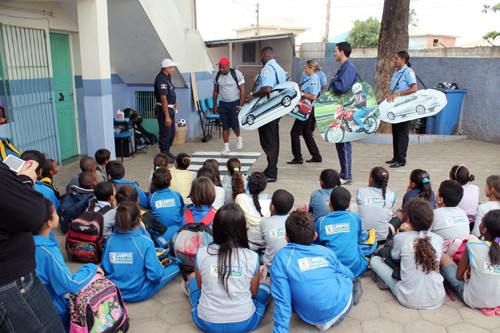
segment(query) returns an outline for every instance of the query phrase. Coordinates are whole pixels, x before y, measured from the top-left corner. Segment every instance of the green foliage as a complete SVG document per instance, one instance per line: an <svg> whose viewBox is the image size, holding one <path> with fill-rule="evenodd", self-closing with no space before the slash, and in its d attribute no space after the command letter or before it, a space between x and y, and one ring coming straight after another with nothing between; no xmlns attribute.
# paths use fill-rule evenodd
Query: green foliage
<svg viewBox="0 0 500 333"><path fill-rule="evenodd" d="M500 3L498 3L494 5L484 5L484 7L482 11L483 13L487 13L491 11L494 12L500 11ZM483 36L483 39L487 40L491 38L493 41L496 37L500 36L500 32L494 31L490 31L490 32Z"/></svg>
<svg viewBox="0 0 500 333"><path fill-rule="evenodd" d="M411 9L409 13L409 26L414 26L414 27L418 25L417 13L416 13L415 9Z"/></svg>
<svg viewBox="0 0 500 333"><path fill-rule="evenodd" d="M378 42L380 31L381 23L375 18L371 17L364 21L358 20L354 21L354 26L350 32L346 40L351 44L353 48L374 48L378 46Z"/></svg>

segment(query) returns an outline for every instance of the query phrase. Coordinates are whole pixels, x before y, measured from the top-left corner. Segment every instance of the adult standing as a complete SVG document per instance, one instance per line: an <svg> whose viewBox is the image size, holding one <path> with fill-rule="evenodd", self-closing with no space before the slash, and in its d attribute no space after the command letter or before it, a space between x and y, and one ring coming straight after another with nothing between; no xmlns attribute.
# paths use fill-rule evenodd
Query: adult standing
<svg viewBox="0 0 500 333"><path fill-rule="evenodd" d="M393 102L396 97L408 95L417 92L416 75L412 69L409 61L410 57L407 51L400 51L396 53L394 60L394 65L397 70L392 77L390 84L391 94L387 99L388 102ZM409 134L410 120L392 125L393 145L393 158L385 163L392 164L388 167L395 168L405 166L409 139Z"/></svg>
<svg viewBox="0 0 500 333"><path fill-rule="evenodd" d="M154 94L156 101L155 113L159 127L159 145L160 151L169 157L169 162L173 163L175 160L175 156L170 151L175 135L175 114L178 104L176 97L175 88L171 80L171 76L175 72L175 68L178 64L169 59L164 59L161 63L161 71L156 77L154 85Z"/></svg>
<svg viewBox="0 0 500 333"><path fill-rule="evenodd" d="M249 94L246 101L248 102L254 97L261 97L269 95L275 85L286 81L286 74L282 67L276 62L273 47L264 47L261 52L261 62L264 65L258 77L258 82L257 91ZM278 169L277 167L279 151L279 122L280 118L270 122L258 128L260 142L261 146L267 157L268 166L263 172L268 182L275 182L278 175Z"/></svg>
<svg viewBox="0 0 500 333"><path fill-rule="evenodd" d="M350 88L357 80L357 76L358 72L356 68L349 59L349 57L352 51L351 45L347 42L341 42L336 45L334 56L337 62L341 64L338 72L332 79L330 83L330 88L335 95L341 95L347 92ZM343 143L336 143L336 148L341 168L340 177L341 184L352 184L352 178L351 168L352 162L352 147L351 142L347 142Z"/></svg>
<svg viewBox="0 0 500 333"><path fill-rule="evenodd" d="M290 132L292 153L294 157L288 164L302 164L303 162L300 144L300 136L302 135L312 158L305 162L322 162L322 158L313 136L314 128L315 130L314 104L321 90L321 83L317 74L321 69L317 61L313 59L307 61L304 67L305 76L300 83L302 97L311 101L313 107L310 115L308 119L304 121L297 119L295 121Z"/></svg>
<svg viewBox="0 0 500 333"><path fill-rule="evenodd" d="M0 303L0 332L65 332L56 309L46 288L35 274L35 245L32 233L42 227L46 213L44 197L33 189L33 185L37 178L36 171L39 164L35 161L28 161L17 176L5 163L0 162Z"/></svg>
<svg viewBox="0 0 500 333"><path fill-rule="evenodd" d="M237 138L237 149L243 149L243 141L240 135L240 129L237 115L241 109L244 103L244 85L245 81L241 72L230 67L230 62L228 58L224 57L218 62L219 71L213 75L214 90L213 90L214 112L219 114L222 123L224 147L222 153L226 154L230 153L229 140L229 128L232 128ZM217 107L217 98L220 104Z"/></svg>

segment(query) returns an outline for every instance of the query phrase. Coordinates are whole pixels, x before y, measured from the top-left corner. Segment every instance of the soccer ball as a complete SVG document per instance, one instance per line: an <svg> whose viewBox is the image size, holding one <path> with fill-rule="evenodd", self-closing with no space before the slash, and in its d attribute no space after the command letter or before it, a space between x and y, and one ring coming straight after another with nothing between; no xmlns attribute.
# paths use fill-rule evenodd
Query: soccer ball
<svg viewBox="0 0 500 333"><path fill-rule="evenodd" d="M179 119L178 123L178 127L185 127L186 125L186 120L184 119Z"/></svg>

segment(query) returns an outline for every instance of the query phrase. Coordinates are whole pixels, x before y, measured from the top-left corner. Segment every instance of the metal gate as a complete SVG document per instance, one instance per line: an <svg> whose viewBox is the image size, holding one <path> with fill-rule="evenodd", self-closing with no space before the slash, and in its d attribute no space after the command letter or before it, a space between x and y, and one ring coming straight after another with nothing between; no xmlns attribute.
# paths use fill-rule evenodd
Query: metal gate
<svg viewBox="0 0 500 333"><path fill-rule="evenodd" d="M61 163L56 114L53 93L53 85L49 65L50 57L48 51L46 30L37 29L1 24L0 57L0 73L3 83L7 106L8 121L13 142L21 152L32 149L41 151L51 158Z"/></svg>

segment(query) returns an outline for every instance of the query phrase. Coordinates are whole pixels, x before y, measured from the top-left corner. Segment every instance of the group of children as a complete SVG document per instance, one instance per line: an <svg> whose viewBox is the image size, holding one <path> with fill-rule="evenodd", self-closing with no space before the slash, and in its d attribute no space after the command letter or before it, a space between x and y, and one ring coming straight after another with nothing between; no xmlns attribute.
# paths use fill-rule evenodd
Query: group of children
<svg viewBox="0 0 500 333"><path fill-rule="evenodd" d="M192 304L192 315L196 324L205 331L250 331L256 328L264 314L267 302L271 295L275 298L274 327L276 332L287 332L293 308L302 319L322 330L340 324L362 295L360 276L371 266L371 276L381 289L390 289L402 305L419 309L433 309L443 304L445 295L444 279L470 307L479 308L486 315L500 315L500 175L487 177L485 193L490 201L479 204L480 189L470 183L475 179L464 165L453 166L449 179L441 183L436 194L432 191L430 176L425 170L417 169L412 171L401 209L395 210L396 194L389 189L389 172L380 166L371 170L367 186L359 189L356 196L357 213L351 210L351 193L341 185L339 173L329 168L320 174L320 189L313 192L307 208L293 211L294 196L283 188L271 194L265 193L267 181L262 173L243 173L239 160L233 157L226 164L229 174L221 178L218 161L210 158L196 174L188 170L190 159L189 154L178 154L173 167L168 165L168 156L161 154L156 155L147 191L143 191L135 182L124 180L125 169L122 163L110 160L110 153L103 149L96 152L95 159L84 157L80 164L82 171L69 185L68 191L91 190L95 196L88 209L104 211L106 241L100 269L95 264L85 264L73 275L65 264L57 243L51 234L58 226L57 201L52 178L58 168L40 171L50 180L37 188L47 199L46 224L35 234L37 273L48 289L65 325L69 323L68 304L64 294L78 292L98 273L104 274L120 288L124 301L139 302L151 297L181 271L180 263L174 260L166 267L158 260L157 248L167 246L169 240L187 223L202 223L212 228L213 242L198 248L194 270L184 285ZM361 245L371 235L373 245L378 241L379 249L372 257ZM54 195L47 192L49 184Z"/></svg>

